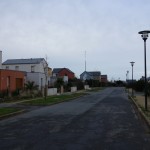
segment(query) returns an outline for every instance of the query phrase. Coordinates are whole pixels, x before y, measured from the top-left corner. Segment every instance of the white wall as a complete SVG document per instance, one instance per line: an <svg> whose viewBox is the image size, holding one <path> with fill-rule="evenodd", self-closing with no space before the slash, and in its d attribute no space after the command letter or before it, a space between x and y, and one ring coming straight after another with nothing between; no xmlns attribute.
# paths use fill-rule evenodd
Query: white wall
<svg viewBox="0 0 150 150"><path fill-rule="evenodd" d="M87 90L91 89L90 88L89 85L84 85L84 89Z"/></svg>
<svg viewBox="0 0 150 150"><path fill-rule="evenodd" d="M43 89L45 86L45 80L46 82L45 78L45 74L41 73L34 73L28 72L27 74L26 81L34 81L36 86L37 84L40 91L42 87ZM42 83L41 81L42 79Z"/></svg>
<svg viewBox="0 0 150 150"><path fill-rule="evenodd" d="M48 97L50 95L56 95L57 93L57 88L49 88L47 92Z"/></svg>
<svg viewBox="0 0 150 150"><path fill-rule="evenodd" d="M76 92L77 91L77 87L71 87L71 92Z"/></svg>
<svg viewBox="0 0 150 150"><path fill-rule="evenodd" d="M64 76L63 79L63 80L66 84L68 81L68 76Z"/></svg>
<svg viewBox="0 0 150 150"><path fill-rule="evenodd" d="M0 51L0 69L2 69L2 51Z"/></svg>
<svg viewBox="0 0 150 150"><path fill-rule="evenodd" d="M19 66L19 71L31 72L31 66L34 66L34 72L39 72L44 73L44 70L45 64L43 65L44 62L39 63L41 64L22 64L8 65L3 65L2 68L5 69L6 69L6 66L9 66L9 70L15 70L15 67L18 66Z"/></svg>

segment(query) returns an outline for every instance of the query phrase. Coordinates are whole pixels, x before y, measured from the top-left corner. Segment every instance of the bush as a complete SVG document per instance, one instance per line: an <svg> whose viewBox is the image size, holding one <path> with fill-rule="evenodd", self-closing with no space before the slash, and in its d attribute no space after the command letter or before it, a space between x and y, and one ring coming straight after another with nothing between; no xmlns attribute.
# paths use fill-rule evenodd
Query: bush
<svg viewBox="0 0 150 150"><path fill-rule="evenodd" d="M8 90L4 90L0 92L0 98L8 97Z"/></svg>
<svg viewBox="0 0 150 150"><path fill-rule="evenodd" d="M12 96L14 97L19 95L19 89L16 89L16 90L12 92Z"/></svg>
<svg viewBox="0 0 150 150"><path fill-rule="evenodd" d="M99 80L95 80L92 79L84 81L91 87L100 87L100 83Z"/></svg>
<svg viewBox="0 0 150 150"><path fill-rule="evenodd" d="M139 92L143 92L145 87L145 83L144 80L139 80L133 84L133 88L137 91Z"/></svg>

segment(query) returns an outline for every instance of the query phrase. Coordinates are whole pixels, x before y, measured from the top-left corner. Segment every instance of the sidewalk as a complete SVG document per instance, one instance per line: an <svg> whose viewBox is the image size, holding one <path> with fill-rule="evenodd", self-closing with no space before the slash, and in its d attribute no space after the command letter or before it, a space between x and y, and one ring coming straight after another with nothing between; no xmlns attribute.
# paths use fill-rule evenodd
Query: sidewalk
<svg viewBox="0 0 150 150"><path fill-rule="evenodd" d="M0 108L5 107L12 107L18 105L16 104L20 104L27 101L36 100L41 98L36 98L32 99L21 100L14 102L6 102L0 103Z"/></svg>

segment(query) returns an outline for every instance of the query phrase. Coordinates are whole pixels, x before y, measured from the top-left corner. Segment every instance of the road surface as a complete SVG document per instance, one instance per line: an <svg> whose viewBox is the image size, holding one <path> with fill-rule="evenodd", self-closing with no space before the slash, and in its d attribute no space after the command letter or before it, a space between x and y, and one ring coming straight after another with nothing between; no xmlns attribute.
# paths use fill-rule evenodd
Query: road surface
<svg viewBox="0 0 150 150"><path fill-rule="evenodd" d="M58 104L51 106L44 107L31 111L27 113L23 114L0 121L0 149L3 150L150 150L150 132L148 128L144 122L139 116L131 101L127 97L124 88L116 87L118 88L107 88L103 91L92 93L71 101Z"/></svg>

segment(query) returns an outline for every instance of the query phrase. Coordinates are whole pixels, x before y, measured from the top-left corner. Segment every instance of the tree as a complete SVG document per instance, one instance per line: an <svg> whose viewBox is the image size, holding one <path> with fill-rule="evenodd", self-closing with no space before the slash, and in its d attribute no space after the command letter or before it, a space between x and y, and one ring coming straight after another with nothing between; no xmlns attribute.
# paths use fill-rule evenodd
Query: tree
<svg viewBox="0 0 150 150"><path fill-rule="evenodd" d="M27 81L27 83L25 85L26 90L29 90L30 92L31 95L33 91L33 90L37 90L38 86L34 84L36 83L33 81Z"/></svg>
<svg viewBox="0 0 150 150"><path fill-rule="evenodd" d="M144 91L145 85L145 84L144 80L139 80L133 84L134 89L139 92L140 92Z"/></svg>
<svg viewBox="0 0 150 150"><path fill-rule="evenodd" d="M45 101L47 97L48 82L47 84L48 80L47 82L48 74L48 68L47 57L46 55L46 59L47 60L43 61L43 67L45 78L45 82L44 93Z"/></svg>
<svg viewBox="0 0 150 150"><path fill-rule="evenodd" d="M54 87L58 88L59 91L61 87L63 84L64 86L64 82L62 78L58 78L54 84Z"/></svg>

